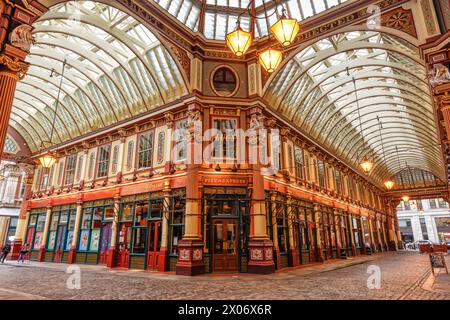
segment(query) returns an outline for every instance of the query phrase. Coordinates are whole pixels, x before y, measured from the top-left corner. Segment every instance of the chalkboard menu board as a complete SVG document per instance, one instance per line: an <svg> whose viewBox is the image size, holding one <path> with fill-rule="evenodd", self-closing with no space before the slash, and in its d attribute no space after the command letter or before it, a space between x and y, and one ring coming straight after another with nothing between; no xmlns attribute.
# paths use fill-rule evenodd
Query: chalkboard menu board
<svg viewBox="0 0 450 320"><path fill-rule="evenodd" d="M434 274L434 268L444 268L448 274L448 272L444 254L440 253L430 253L430 261L433 274Z"/></svg>

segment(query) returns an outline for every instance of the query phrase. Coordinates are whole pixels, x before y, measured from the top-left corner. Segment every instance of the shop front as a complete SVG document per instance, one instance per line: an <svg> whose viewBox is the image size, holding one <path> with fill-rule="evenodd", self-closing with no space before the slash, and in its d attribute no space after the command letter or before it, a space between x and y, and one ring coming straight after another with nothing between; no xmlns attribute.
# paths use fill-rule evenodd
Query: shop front
<svg viewBox="0 0 450 320"><path fill-rule="evenodd" d="M67 262L73 239L76 217L76 204L69 204L62 206L56 206L52 208L48 236L46 240L46 250L44 258L44 261L61 262Z"/></svg>
<svg viewBox="0 0 450 320"><path fill-rule="evenodd" d="M105 264L111 243L112 225L114 217L114 199L107 199L105 200L100 200L83 203L80 229L78 239L76 258L76 263L89 264L96 264L98 263Z"/></svg>
<svg viewBox="0 0 450 320"><path fill-rule="evenodd" d="M30 215L28 221L27 233L25 238L27 243L29 244L30 250L28 258L33 261L37 261L38 259L39 251L41 247L44 230L45 226L46 214L46 208L39 208L31 210Z"/></svg>
<svg viewBox="0 0 450 320"><path fill-rule="evenodd" d="M311 263L310 251L311 245L316 238L312 231L312 226L314 225L313 216L313 205L312 203L293 198L290 207L292 220L293 244L294 249L291 254L294 267L295 266Z"/></svg>
<svg viewBox="0 0 450 320"><path fill-rule="evenodd" d="M211 187L204 189L202 203L202 232L205 240L205 272L226 273L247 272L248 257L249 221L249 200L246 188L215 188Z"/></svg>

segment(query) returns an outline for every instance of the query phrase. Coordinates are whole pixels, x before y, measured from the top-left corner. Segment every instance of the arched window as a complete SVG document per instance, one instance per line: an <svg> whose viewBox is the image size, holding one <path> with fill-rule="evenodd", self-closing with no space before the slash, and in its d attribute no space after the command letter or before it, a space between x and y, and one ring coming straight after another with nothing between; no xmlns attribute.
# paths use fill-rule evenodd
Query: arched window
<svg viewBox="0 0 450 320"><path fill-rule="evenodd" d="M118 161L119 149L119 145L116 145L113 149L112 169L112 174L116 174L117 173Z"/></svg>
<svg viewBox="0 0 450 320"><path fill-rule="evenodd" d="M134 141L129 141L128 144L127 150L126 167L128 171L132 169L133 164L134 146Z"/></svg>
<svg viewBox="0 0 450 320"><path fill-rule="evenodd" d="M90 180L93 176L93 173L95 161L95 152L92 152L90 155L89 162L88 177Z"/></svg>
<svg viewBox="0 0 450 320"><path fill-rule="evenodd" d="M160 132L158 135L158 140L157 159L157 163L158 165L163 163L164 159L164 150L165 134L164 132Z"/></svg>

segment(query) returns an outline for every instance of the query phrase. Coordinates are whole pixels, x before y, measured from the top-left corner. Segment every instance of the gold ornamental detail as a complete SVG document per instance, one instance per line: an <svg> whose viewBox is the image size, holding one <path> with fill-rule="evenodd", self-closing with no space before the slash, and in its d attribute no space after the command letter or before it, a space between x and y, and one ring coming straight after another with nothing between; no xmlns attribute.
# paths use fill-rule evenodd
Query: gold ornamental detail
<svg viewBox="0 0 450 320"><path fill-rule="evenodd" d="M2 54L0 54L0 65L3 65L10 70L17 73L19 79L22 79L28 71L30 65L26 63L21 61L17 58L10 58L9 56Z"/></svg>

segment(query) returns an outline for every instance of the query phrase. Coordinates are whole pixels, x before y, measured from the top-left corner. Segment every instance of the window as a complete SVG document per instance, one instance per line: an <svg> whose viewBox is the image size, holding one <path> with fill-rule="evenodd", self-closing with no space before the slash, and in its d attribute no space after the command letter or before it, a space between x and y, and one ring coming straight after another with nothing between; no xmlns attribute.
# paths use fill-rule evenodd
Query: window
<svg viewBox="0 0 450 320"><path fill-rule="evenodd" d="M342 179L341 172L339 170L335 170L335 182L336 192L339 194L341 194L342 190Z"/></svg>
<svg viewBox="0 0 450 320"><path fill-rule="evenodd" d="M185 199L185 190L184 189L180 190L175 190L171 200L170 210L169 232L170 236L169 242L170 250L170 254L177 254L178 244L184 235L185 219L186 200Z"/></svg>
<svg viewBox="0 0 450 320"><path fill-rule="evenodd" d="M272 160L272 167L277 170L281 170L281 143L279 134L277 132L271 131L271 144L272 150L271 148Z"/></svg>
<svg viewBox="0 0 450 320"><path fill-rule="evenodd" d="M151 132L140 135L139 140L139 146L138 165L138 169L148 168L152 167L153 149L153 132Z"/></svg>
<svg viewBox="0 0 450 320"><path fill-rule="evenodd" d="M310 173L310 159L308 155L305 155L305 167L306 177L307 181L310 181L311 180Z"/></svg>
<svg viewBox="0 0 450 320"><path fill-rule="evenodd" d="M276 219L277 223L278 243L280 253L287 253L288 251L288 229L287 214L286 205L284 201L277 201L276 206Z"/></svg>
<svg viewBox="0 0 450 320"><path fill-rule="evenodd" d="M64 167L64 160L63 160L59 163L58 170L58 182L57 182L60 187L62 184L63 175Z"/></svg>
<svg viewBox="0 0 450 320"><path fill-rule="evenodd" d="M183 120L176 123L176 126L174 134L175 149L175 157L174 155L175 162L185 161L187 156L187 142L186 135L188 134L187 129L187 120Z"/></svg>
<svg viewBox="0 0 450 320"><path fill-rule="evenodd" d="M64 185L69 185L73 184L74 180L76 165L77 155L75 154L70 156L67 159L66 173Z"/></svg>
<svg viewBox="0 0 450 320"><path fill-rule="evenodd" d="M78 162L76 174L76 180L79 181L80 181L82 177L81 178L83 167L84 155L80 155Z"/></svg>
<svg viewBox="0 0 450 320"><path fill-rule="evenodd" d="M112 165L112 174L116 174L118 169L118 165L119 149L119 147L121 146L117 145L113 148Z"/></svg>
<svg viewBox="0 0 450 320"><path fill-rule="evenodd" d="M126 165L127 171L131 170L133 166L134 145L134 141L129 141L128 143L127 152Z"/></svg>
<svg viewBox="0 0 450 320"><path fill-rule="evenodd" d="M317 162L318 166L318 178L320 187L325 187L325 165L323 161L319 159L318 160Z"/></svg>
<svg viewBox="0 0 450 320"><path fill-rule="evenodd" d="M296 146L295 149L295 169L296 177L299 179L303 179L303 152L302 148Z"/></svg>
<svg viewBox="0 0 450 320"><path fill-rule="evenodd" d="M237 138L236 133L237 121L233 119L215 119L214 122L213 152L212 156L215 158L232 159L236 159L236 152Z"/></svg>
<svg viewBox="0 0 450 320"><path fill-rule="evenodd" d="M448 204L444 199L440 198L439 197L438 202L439 208L448 208Z"/></svg>
<svg viewBox="0 0 450 320"><path fill-rule="evenodd" d="M40 190L40 191L44 191L45 190L48 188L49 179L49 175L50 169L48 168L43 168L42 175Z"/></svg>
<svg viewBox="0 0 450 320"><path fill-rule="evenodd" d="M93 176L94 172L95 156L96 158L95 152L93 152L90 154L89 163L88 177L90 180Z"/></svg>
<svg viewBox="0 0 450 320"><path fill-rule="evenodd" d="M108 175L108 171L110 158L110 150L111 146L109 145L104 145L99 148L99 156L98 165L97 178L100 178L105 177Z"/></svg>
<svg viewBox="0 0 450 320"><path fill-rule="evenodd" d="M237 80L233 72L229 68L225 67L221 67L214 73L212 81L213 88L216 94L220 96L229 96L233 94L237 88Z"/></svg>
<svg viewBox="0 0 450 320"><path fill-rule="evenodd" d="M293 169L291 168L294 168L293 161L293 150L292 145L288 145L288 166L289 166L288 170L290 173Z"/></svg>
<svg viewBox="0 0 450 320"><path fill-rule="evenodd" d="M160 165L163 163L164 159L164 154L165 138L165 134L164 132L160 132L158 135L157 160L157 164Z"/></svg>
<svg viewBox="0 0 450 320"><path fill-rule="evenodd" d="M82 214L78 245L78 251L86 251L95 252L99 250L100 238L101 232L102 220L106 219L105 215L107 211L109 212L113 212L113 206L111 200L102 200L98 202L85 203Z"/></svg>

